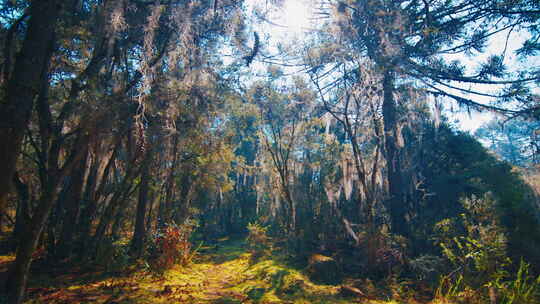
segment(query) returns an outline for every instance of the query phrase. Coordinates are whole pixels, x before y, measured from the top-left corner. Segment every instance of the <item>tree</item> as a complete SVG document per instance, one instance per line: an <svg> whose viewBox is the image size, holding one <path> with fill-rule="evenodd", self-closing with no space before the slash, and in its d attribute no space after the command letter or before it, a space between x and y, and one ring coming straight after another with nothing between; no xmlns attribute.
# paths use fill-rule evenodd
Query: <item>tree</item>
<svg viewBox="0 0 540 304"><path fill-rule="evenodd" d="M51 0L47 1L33 1L28 9L29 21L23 44L12 67L8 64L3 65L4 78L7 82L5 89L6 100L0 105L0 119L2 123L0 130L0 140L4 143L0 149L0 158L4 160L0 166L2 174L0 178L0 214L4 214L7 202L7 196L11 189L11 181L15 172L17 159L19 155L24 134L29 122L35 99L39 94L43 85L47 80L49 62L51 58L55 41L55 35L56 23L62 7L61 1ZM15 22L11 27L16 28L19 22ZM9 62L10 56L9 52L6 56Z"/></svg>
<svg viewBox="0 0 540 304"><path fill-rule="evenodd" d="M486 143L489 148L503 159L517 166L526 166L538 163L538 141L537 134L540 127L537 121L530 121L519 119L514 119L504 123L498 121L493 119L476 130L475 135Z"/></svg>
<svg viewBox="0 0 540 304"><path fill-rule="evenodd" d="M296 205L293 192L294 168L295 153L306 124L306 117L310 101L308 96L299 94L298 92L289 92L285 89L282 93L270 84L268 86L260 85L255 87L253 97L259 106L261 113L261 125L260 136L266 151L269 154L273 169L277 171L280 191L279 196L286 202L285 213L284 217L288 232L294 236L296 229Z"/></svg>
<svg viewBox="0 0 540 304"><path fill-rule="evenodd" d="M359 233L354 232L349 221L338 209L338 213L351 237L356 241L357 245L364 242L366 246L368 268L376 265L375 256L380 244L377 244L381 227L376 222L377 213L377 203L384 198L384 186L382 182L382 171L384 164L381 156L382 144L382 118L380 114L382 103L382 97L375 89L379 82L378 75L374 74L372 69L358 70L357 78L350 82L343 82L339 89L336 97L328 99L323 95L321 97L325 112L338 122L345 135L345 141L350 147L343 154L340 166L342 170L343 188L346 200L350 198L354 189L357 197L352 199L358 205L359 217L364 219L363 230ZM326 187L328 193L334 193L332 181ZM321 91L318 79L312 79L315 84ZM331 203L340 197L328 196ZM361 239L361 232L365 234L365 238ZM369 62L364 62L364 66L369 66Z"/></svg>
<svg viewBox="0 0 540 304"><path fill-rule="evenodd" d="M363 68L354 63L360 57L367 56L375 63L375 69L380 75L379 88L383 97L382 109L384 129L384 152L388 169L389 198L388 207L391 215L393 232L408 235L408 224L406 218L408 201L403 191L406 187L401 172L400 148L398 144L402 114L399 110L399 105L407 101L398 99L397 92L404 82L410 81L416 86L435 96L441 96L455 101L464 106L490 110L515 115L532 113L534 105L519 109L512 109L510 105L502 107L490 104L481 103L463 95L488 96L494 99L507 101L524 99L531 96L525 85L539 79L534 71L525 71L511 78L505 72L503 56L492 56L474 72L468 71L457 61L448 62L446 55L453 54L470 53L481 50L488 38L498 32L512 29L527 21L523 19L502 16L489 8L493 6L493 1L399 1L372 0L368 1L346 1L328 2L334 11L332 20L339 33L340 41L334 43L346 49L334 48L337 57L345 60L333 64L331 59L325 59L322 64L313 68L312 72L321 75L333 75L329 72L337 66L347 70L346 77L354 76L355 69ZM489 95L483 92L465 89L460 84L464 83L502 86L501 93ZM459 93L449 93L454 89Z"/></svg>
<svg viewBox="0 0 540 304"><path fill-rule="evenodd" d="M211 103L217 99L218 87L224 84L216 71L222 65L214 65L218 48L227 35L243 35L236 23L243 20L238 15L242 1L199 2L165 1L89 1L32 1L26 13L12 23L12 36L6 35L6 51L2 68L4 79L8 79L6 89L6 102L0 105L0 116L7 126L0 131L0 137L6 143L0 151L0 155L6 160L0 182L0 209L3 213L16 163L25 160L21 155L29 155L36 160L30 167L39 178L39 201L25 224L27 229L18 243L17 258L11 273L9 293L11 304L22 301L30 263L51 212L55 213L46 232L50 251L70 255L73 243L71 225L82 223L77 242L91 257L111 226L117 227L121 224L142 170L140 161L144 156L147 116L165 128L177 133L176 122L190 121L180 127L195 129L211 122ZM166 82L169 88L182 82L180 93L151 102L146 98L159 87L155 81L162 74L167 74ZM17 32L27 19L25 37L14 65L10 66L11 49L16 47ZM177 105L186 100L194 100L184 112L179 111ZM99 219L98 228L91 239L90 234L93 218ZM71 180L68 176L74 168L76 173ZM203 93L212 85L211 95ZM80 196L88 200L81 206ZM101 125L95 123L102 119L105 123ZM93 164L86 172L87 163ZM83 216L77 216L81 207Z"/></svg>

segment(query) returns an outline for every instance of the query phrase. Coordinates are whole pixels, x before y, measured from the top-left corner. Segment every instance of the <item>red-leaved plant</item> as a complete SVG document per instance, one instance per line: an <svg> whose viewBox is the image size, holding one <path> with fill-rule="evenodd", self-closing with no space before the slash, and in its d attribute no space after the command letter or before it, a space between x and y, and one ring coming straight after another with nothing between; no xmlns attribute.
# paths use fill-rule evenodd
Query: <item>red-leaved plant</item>
<svg viewBox="0 0 540 304"><path fill-rule="evenodd" d="M192 249L192 245L190 241L190 237L196 225L193 221L186 221L183 225L170 224L160 231L153 234L150 243L149 241L148 256L149 264L153 271L160 273L172 268L176 263L184 266L188 265L192 260L195 253Z"/></svg>

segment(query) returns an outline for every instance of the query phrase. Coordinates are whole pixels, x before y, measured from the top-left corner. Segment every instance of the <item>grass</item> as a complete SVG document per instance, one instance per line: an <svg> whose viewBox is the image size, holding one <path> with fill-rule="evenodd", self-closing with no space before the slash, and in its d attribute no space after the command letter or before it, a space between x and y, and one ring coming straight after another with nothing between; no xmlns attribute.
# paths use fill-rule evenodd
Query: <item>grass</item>
<svg viewBox="0 0 540 304"><path fill-rule="evenodd" d="M256 261L247 253L243 241L223 239L215 246L201 248L199 256L187 267L176 266L161 276L156 276L145 270L141 263L131 265L121 272L111 273L102 268L84 269L57 268L52 271L45 265L39 265L34 271L29 284L27 304L49 303L54 304L67 303L167 303L227 304L252 303L270 304L279 303L295 304L354 303L379 304L394 304L407 302L386 301L369 298L357 299L340 296L341 286L323 285L312 282L302 271L275 257L263 257ZM13 256L0 256L0 266L13 261ZM48 269L47 273L39 270L39 268Z"/></svg>

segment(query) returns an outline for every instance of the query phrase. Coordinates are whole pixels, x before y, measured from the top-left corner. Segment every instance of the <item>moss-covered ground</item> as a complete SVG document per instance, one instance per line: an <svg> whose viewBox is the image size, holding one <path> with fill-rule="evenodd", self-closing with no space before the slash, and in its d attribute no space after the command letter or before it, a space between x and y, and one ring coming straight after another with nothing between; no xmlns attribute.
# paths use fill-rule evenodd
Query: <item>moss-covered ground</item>
<svg viewBox="0 0 540 304"><path fill-rule="evenodd" d="M368 292L365 296L348 296L343 294L341 285L323 285L312 282L302 270L291 266L276 255L265 257L254 260L246 250L243 241L222 240L215 245L203 248L191 264L183 267L177 266L160 275L151 272L141 263L132 264L121 271L112 272L95 266L87 269L76 269L66 266L58 266L51 271L51 265L39 265L39 260L35 265L29 286L27 303L154 303L210 303L219 304L248 303L360 303L372 304L383 303L420 303L412 298L407 301L370 297ZM13 256L1 256L0 267L5 268L13 260ZM41 273L40 268L49 270Z"/></svg>

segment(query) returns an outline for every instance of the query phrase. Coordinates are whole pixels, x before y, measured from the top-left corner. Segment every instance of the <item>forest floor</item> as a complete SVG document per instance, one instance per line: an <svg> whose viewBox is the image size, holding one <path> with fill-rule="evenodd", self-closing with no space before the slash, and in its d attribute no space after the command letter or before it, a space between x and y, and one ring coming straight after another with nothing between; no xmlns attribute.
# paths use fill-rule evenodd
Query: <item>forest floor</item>
<svg viewBox="0 0 540 304"><path fill-rule="evenodd" d="M154 274L140 264L128 266L121 271L112 271L105 268L94 267L85 269L41 264L38 260L33 267L26 303L105 303L109 304L120 303L201 303L225 304L244 303L289 303L293 304L308 303L364 303L368 304L397 303L426 303L425 301L419 302L412 298L405 300L380 300L367 296L346 297L343 293L343 285L323 285L312 282L305 273L289 265L275 256L263 258L253 261L243 242L236 240L222 240L215 246L203 248L191 264L185 267L177 266L161 275ZM13 256L0 256L0 273L5 271L14 258Z"/></svg>

